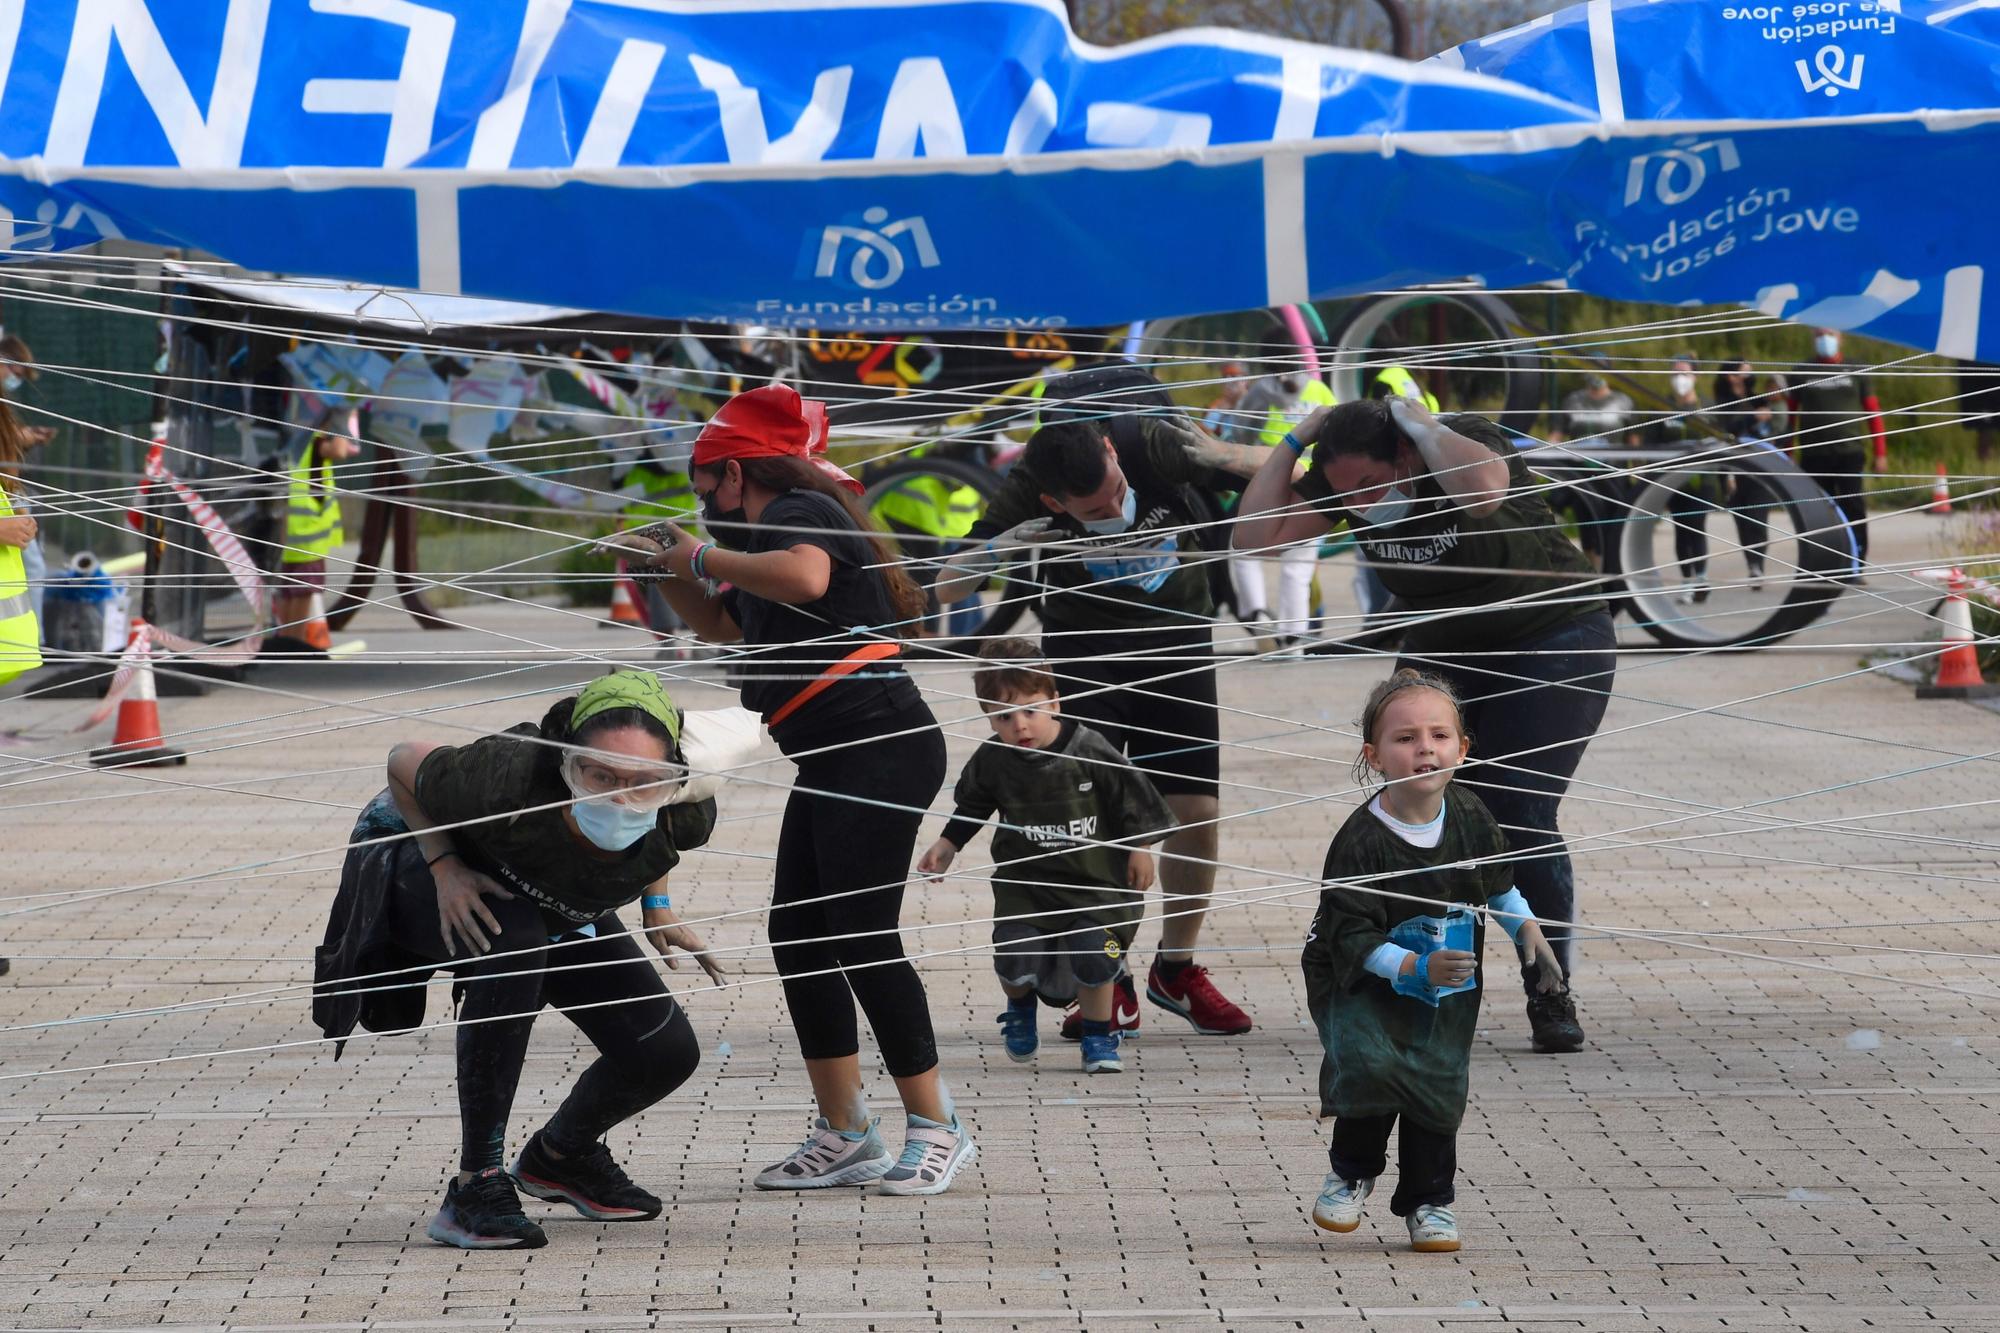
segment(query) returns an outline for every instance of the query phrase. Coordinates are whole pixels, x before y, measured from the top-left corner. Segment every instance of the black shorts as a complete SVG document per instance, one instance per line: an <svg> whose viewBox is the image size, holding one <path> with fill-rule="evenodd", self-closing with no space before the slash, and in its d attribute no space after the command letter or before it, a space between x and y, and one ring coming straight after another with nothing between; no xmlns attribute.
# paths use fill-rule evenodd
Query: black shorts
<svg viewBox="0 0 2000 1333"><path fill-rule="evenodd" d="M1101 986L1116 980L1125 973L1124 949L1115 933L1089 916L1076 916L1057 922L1018 920L997 922L993 931L995 972L1006 985L1032 987L1042 1002L1052 1007L1064 1007L1076 1000L1079 986Z"/></svg>
<svg viewBox="0 0 2000 1333"><path fill-rule="evenodd" d="M1129 656L1093 656L1057 662L1054 667L1062 697L1062 713L1092 726L1149 776L1161 794L1217 796L1219 788L1219 714L1214 656L1209 644L1201 643Z"/></svg>

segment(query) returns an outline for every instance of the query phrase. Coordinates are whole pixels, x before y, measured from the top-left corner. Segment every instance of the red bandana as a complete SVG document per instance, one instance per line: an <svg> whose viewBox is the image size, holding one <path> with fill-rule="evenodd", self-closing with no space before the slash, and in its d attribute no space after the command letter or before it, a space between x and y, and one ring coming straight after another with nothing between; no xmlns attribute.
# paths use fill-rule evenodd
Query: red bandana
<svg viewBox="0 0 2000 1333"><path fill-rule="evenodd" d="M790 385L774 384L741 393L728 400L705 425L693 447L693 463L705 466L730 460L788 456L806 459L833 480L857 494L864 492L863 484L823 457L828 433L827 411L824 402L804 400Z"/></svg>

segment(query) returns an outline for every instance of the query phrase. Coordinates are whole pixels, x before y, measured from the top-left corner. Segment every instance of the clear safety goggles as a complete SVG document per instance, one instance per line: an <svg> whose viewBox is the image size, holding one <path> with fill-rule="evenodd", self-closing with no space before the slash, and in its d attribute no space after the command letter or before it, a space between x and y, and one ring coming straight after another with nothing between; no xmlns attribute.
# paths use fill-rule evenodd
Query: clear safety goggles
<svg viewBox="0 0 2000 1333"><path fill-rule="evenodd" d="M639 811L654 811L667 804L686 781L687 771L683 765L670 762L654 763L587 750L567 750L561 762L561 774L572 795L579 800L610 800Z"/></svg>

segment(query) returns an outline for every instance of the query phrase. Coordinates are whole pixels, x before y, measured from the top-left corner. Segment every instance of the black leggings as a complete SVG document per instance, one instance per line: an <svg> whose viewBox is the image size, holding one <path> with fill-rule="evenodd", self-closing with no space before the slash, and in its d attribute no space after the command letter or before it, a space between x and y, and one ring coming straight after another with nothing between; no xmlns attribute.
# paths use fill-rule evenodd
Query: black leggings
<svg viewBox="0 0 2000 1333"><path fill-rule="evenodd" d="M591 1039L601 1055L583 1072L544 1130L545 1139L564 1154L583 1151L612 1127L668 1096L692 1074L699 1061L699 1047L691 1026L634 937L625 935L616 915L608 914L593 924L605 937L549 949L551 929L538 906L522 897L483 899L502 927L488 955L453 963L444 944L435 898L426 875L399 878L394 907L397 944L422 957L452 966L462 992L456 1048L462 1139L460 1170L477 1171L502 1164L508 1120L535 1018L544 1005L554 1005Z"/></svg>
<svg viewBox="0 0 2000 1333"><path fill-rule="evenodd" d="M779 838L769 935L802 1055L808 1059L841 1058L859 1053L855 1001L868 1016L888 1072L897 1079L923 1074L937 1065L935 1040L922 982L904 955L898 928L904 890L921 821L944 780L945 744L926 707L903 710L878 725L887 732L929 725L913 734L826 742L835 748L799 759L796 787L788 801Z"/></svg>
<svg viewBox="0 0 2000 1333"><path fill-rule="evenodd" d="M1448 1206L1455 1200L1456 1134L1428 1129L1404 1115L1400 1117L1398 1181L1390 1204L1393 1215L1406 1218L1419 1206ZM1397 1128L1399 1115L1393 1112L1373 1117L1336 1117L1328 1155L1333 1173L1344 1180L1374 1180L1386 1170L1386 1146L1392 1130Z"/></svg>

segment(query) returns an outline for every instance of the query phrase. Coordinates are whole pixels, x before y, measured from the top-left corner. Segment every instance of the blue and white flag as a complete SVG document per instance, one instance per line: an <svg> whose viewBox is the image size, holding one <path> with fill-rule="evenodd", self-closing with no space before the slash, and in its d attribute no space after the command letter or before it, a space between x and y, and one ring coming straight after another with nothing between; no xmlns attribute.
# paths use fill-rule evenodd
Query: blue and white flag
<svg viewBox="0 0 2000 1333"><path fill-rule="evenodd" d="M1630 300L1738 302L1960 355L2000 355L2000 324L1980 304L2000 157L2000 10L1967 0L1838 0L1742 7L1715 0L1599 0L1414 65L1366 54L1201 28L1108 50L1075 39L1056 0L0 0L0 242L30 253L115 236L209 251L253 268L552 305L789 327L1039 329L1251 307L1466 276L1497 286L1551 280Z"/></svg>

